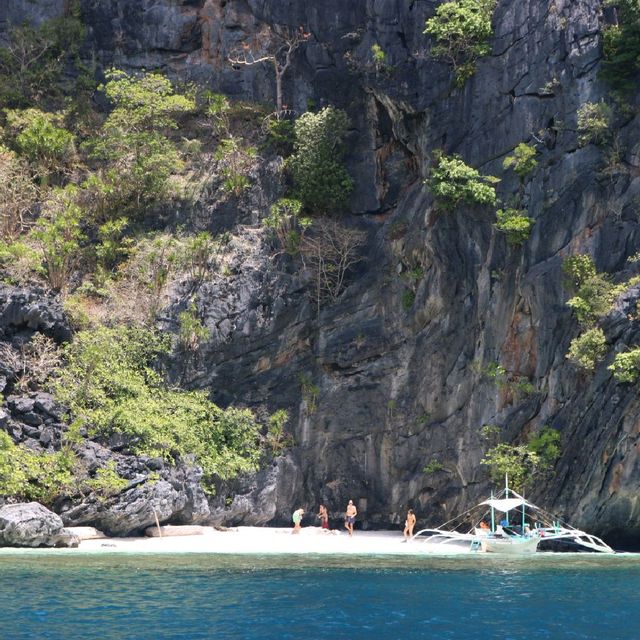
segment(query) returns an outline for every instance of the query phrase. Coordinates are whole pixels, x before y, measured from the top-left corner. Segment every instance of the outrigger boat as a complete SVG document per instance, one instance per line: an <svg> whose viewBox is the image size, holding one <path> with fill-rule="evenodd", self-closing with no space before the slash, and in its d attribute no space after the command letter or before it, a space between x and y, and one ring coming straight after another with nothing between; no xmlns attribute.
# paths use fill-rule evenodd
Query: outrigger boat
<svg viewBox="0 0 640 640"><path fill-rule="evenodd" d="M614 553L613 549L598 537L573 527L526 500L508 486L508 478L505 478L505 488L497 497L493 496L459 516L434 529L424 529L416 533L411 539L423 543L425 551L435 553L471 553L475 552L496 553L521 556L541 551L557 551ZM471 522L471 528L463 533L457 529L468 527ZM516 514L511 523L508 514ZM482 509L480 517L472 517Z"/></svg>

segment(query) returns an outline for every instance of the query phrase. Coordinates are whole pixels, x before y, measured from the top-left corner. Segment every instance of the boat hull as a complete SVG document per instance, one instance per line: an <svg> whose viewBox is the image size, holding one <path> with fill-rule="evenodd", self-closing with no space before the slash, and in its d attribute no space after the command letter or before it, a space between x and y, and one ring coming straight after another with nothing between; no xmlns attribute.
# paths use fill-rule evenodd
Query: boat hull
<svg viewBox="0 0 640 640"><path fill-rule="evenodd" d="M508 555L528 555L536 552L539 542L539 538L535 537L523 538L494 538L486 537L481 540L482 551L489 553L498 553Z"/></svg>

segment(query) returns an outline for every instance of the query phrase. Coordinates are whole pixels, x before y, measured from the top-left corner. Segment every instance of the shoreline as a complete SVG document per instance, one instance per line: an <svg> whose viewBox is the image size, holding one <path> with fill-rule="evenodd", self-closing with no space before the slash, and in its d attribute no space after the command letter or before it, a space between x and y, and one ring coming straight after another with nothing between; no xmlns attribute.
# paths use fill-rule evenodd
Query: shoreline
<svg viewBox="0 0 640 640"><path fill-rule="evenodd" d="M83 538L77 548L21 547L0 547L0 556L33 554L38 555L59 555L72 556L114 554L145 555L157 554L172 555L202 554L216 556L339 556L366 557L377 556L398 557L449 558L478 557L523 560L518 557L508 557L501 554L437 553L427 550L421 541L405 541L402 530L356 531L351 538L347 531L333 530L328 531L314 526L303 527L298 534L292 533L293 527L281 528L242 526L220 531L213 527L184 525L161 528L163 536L153 535L134 537L107 537L90 528L77 528L76 532ZM548 552L525 556L529 558L581 556L584 560L597 558L629 556L640 558L640 554L631 552L611 554L580 554Z"/></svg>
<svg viewBox="0 0 640 640"><path fill-rule="evenodd" d="M419 543L405 543L402 533L393 531L357 532L351 537L344 531L334 530L328 531L312 526L303 528L295 535L292 528L237 527L222 532L211 527L202 527L202 532L195 535L184 535L176 531L169 535L131 538L97 538L82 541L75 551L84 552L173 553L204 553L232 555L317 554L343 555L364 554L404 555L422 553Z"/></svg>

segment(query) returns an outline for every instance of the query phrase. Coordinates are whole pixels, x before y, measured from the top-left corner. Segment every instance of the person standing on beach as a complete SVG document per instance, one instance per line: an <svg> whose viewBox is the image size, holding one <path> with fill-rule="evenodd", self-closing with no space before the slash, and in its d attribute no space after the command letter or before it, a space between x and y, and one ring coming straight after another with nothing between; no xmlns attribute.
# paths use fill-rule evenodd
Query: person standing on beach
<svg viewBox="0 0 640 640"><path fill-rule="evenodd" d="M357 514L357 510L352 500L349 500L346 511L345 518L345 528L349 531L349 536L353 536L353 531L355 520Z"/></svg>
<svg viewBox="0 0 640 640"><path fill-rule="evenodd" d="M322 529L329 530L329 519L327 509L323 504L321 504L317 516L320 520Z"/></svg>
<svg viewBox="0 0 640 640"><path fill-rule="evenodd" d="M412 509L409 509L407 515L405 523L404 534L405 539L411 539L413 536L413 530L416 523L416 517Z"/></svg>
<svg viewBox="0 0 640 640"><path fill-rule="evenodd" d="M294 524L294 528L292 533L299 533L301 529L301 521L304 514L304 508L299 508L293 512L292 519Z"/></svg>

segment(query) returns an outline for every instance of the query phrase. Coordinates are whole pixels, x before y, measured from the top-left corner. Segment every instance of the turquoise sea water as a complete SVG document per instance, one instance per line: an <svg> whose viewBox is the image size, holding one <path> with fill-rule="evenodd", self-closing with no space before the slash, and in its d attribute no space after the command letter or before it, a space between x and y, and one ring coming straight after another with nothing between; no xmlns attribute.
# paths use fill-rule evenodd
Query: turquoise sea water
<svg viewBox="0 0 640 640"><path fill-rule="evenodd" d="M640 640L640 559L636 556L595 557L540 554L530 559L513 560L484 556L442 558L416 557L354 557L173 555L75 554L71 552L4 552L0 554L0 636L1 640L38 639L65 640L119 640L228 638L303 639L441 639L478 638L485 640L555 639Z"/></svg>

